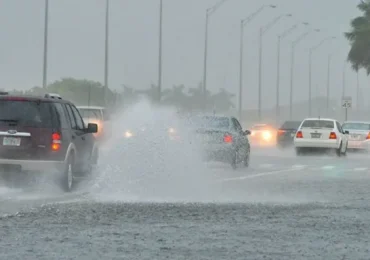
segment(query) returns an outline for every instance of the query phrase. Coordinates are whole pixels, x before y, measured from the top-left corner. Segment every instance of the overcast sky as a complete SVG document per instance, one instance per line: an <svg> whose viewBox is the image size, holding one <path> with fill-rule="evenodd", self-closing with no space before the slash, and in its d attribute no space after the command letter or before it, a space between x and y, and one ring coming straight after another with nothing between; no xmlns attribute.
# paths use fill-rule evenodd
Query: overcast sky
<svg viewBox="0 0 370 260"><path fill-rule="evenodd" d="M315 91L325 95L328 54L333 53L331 72L331 94L339 99L342 87L342 73L349 46L342 33L349 29L349 21L359 14L354 0L285 0L274 1L260 0L229 0L210 17L209 34L208 89L216 91L220 88L225 88L232 92L238 92L240 20L252 13L263 4L277 4L277 9L267 9L245 27L245 75L244 108L257 107L258 67L258 29L281 14L290 13L294 17L281 19L263 36L263 107L271 107L275 106L277 35L298 22L308 22L312 28L320 29L321 33L311 33L296 48L296 65L294 69L294 100L306 100L308 93L308 49L327 37L335 35L338 39L325 44L314 53L313 85ZM63 77L85 78L104 82L104 34L105 0L50 0L49 53L48 83ZM157 81L159 0L111 0L110 25L110 64L109 86L118 89L123 84L142 89ZM0 72L0 87L6 88L25 89L37 85L42 85L42 68L44 0L0 0ZM195 86L202 80L203 66L205 10L215 4L218 0L164 0L163 41L163 88L169 88L174 84L184 84L188 86ZM301 26L282 42L281 77L281 102L287 104L289 100L288 93L290 85L290 42L307 30ZM347 94L356 96L356 76L347 65ZM364 71L360 73L360 87L368 89L369 81Z"/></svg>

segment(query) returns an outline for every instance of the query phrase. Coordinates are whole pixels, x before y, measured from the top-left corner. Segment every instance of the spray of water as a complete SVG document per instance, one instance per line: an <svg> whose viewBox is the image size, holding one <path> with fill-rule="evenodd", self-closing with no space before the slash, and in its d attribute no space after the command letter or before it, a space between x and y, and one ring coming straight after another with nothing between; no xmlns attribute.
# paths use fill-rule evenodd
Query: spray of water
<svg viewBox="0 0 370 260"><path fill-rule="evenodd" d="M199 145L191 143L190 132L185 122L174 108L157 107L144 99L127 110L118 115L113 124L114 133L110 140L102 147L99 169L93 181L91 192L96 199L105 200L146 201L200 201L205 200L212 201L219 191L212 185L214 171L209 169L201 160ZM130 139L124 135L127 130L133 135ZM170 137L178 137L171 141Z"/></svg>

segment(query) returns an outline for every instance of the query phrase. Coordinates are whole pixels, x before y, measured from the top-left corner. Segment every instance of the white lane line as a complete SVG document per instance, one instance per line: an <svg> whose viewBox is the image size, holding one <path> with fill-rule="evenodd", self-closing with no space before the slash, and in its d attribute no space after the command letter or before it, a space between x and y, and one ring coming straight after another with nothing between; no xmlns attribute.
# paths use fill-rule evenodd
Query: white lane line
<svg viewBox="0 0 370 260"><path fill-rule="evenodd" d="M301 169L306 168L309 166L307 165L302 165L296 164L298 165L292 165L292 168L297 169Z"/></svg>
<svg viewBox="0 0 370 260"><path fill-rule="evenodd" d="M266 172L250 175L243 176L230 178L220 179L216 181L218 182L222 182L235 181L249 179L261 177L265 176L278 174L287 172L298 171L304 169L302 168L294 168L290 169L278 170L274 171Z"/></svg>
<svg viewBox="0 0 370 260"><path fill-rule="evenodd" d="M334 166L329 165L321 167L322 170L332 170L336 167Z"/></svg>
<svg viewBox="0 0 370 260"><path fill-rule="evenodd" d="M368 168L364 167L362 168L354 168L353 171L364 171L368 170Z"/></svg>

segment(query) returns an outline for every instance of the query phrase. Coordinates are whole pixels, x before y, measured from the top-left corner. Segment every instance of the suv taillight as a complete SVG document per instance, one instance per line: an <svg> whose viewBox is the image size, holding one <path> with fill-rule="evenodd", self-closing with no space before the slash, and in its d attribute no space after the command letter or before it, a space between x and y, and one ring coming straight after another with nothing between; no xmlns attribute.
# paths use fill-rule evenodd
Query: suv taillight
<svg viewBox="0 0 370 260"><path fill-rule="evenodd" d="M58 133L53 133L52 136L52 143L51 147L53 151L58 151L60 149L61 143L61 135Z"/></svg>
<svg viewBox="0 0 370 260"><path fill-rule="evenodd" d="M370 139L370 132L369 132L366 138L366 139Z"/></svg>

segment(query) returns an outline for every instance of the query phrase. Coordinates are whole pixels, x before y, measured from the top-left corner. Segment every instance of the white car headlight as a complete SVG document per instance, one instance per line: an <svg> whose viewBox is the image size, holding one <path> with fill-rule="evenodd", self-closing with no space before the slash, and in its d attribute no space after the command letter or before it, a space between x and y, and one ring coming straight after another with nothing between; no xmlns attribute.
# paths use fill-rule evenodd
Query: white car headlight
<svg viewBox="0 0 370 260"><path fill-rule="evenodd" d="M173 134L177 131L173 128L169 128L168 131L170 134Z"/></svg>
<svg viewBox="0 0 370 260"><path fill-rule="evenodd" d="M268 140L270 140L272 136L270 132L269 131L265 131L263 134L263 139Z"/></svg>
<svg viewBox="0 0 370 260"><path fill-rule="evenodd" d="M125 137L128 138L132 137L133 135L134 134L130 131L126 131L124 134Z"/></svg>

